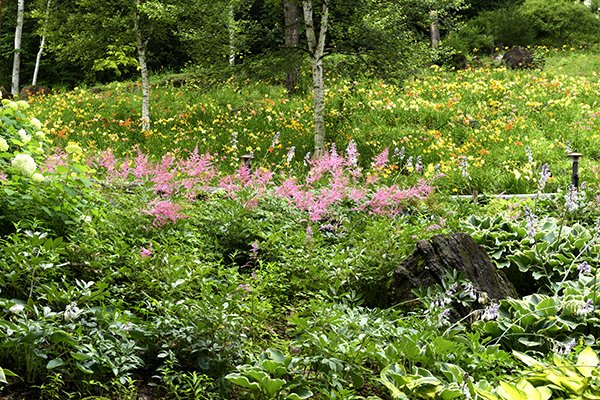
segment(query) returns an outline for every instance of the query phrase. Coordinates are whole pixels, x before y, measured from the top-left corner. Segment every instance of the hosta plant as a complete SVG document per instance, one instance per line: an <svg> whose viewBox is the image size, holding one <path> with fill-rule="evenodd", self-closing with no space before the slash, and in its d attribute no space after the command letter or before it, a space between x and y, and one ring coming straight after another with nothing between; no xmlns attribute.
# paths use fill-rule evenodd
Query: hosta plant
<svg viewBox="0 0 600 400"><path fill-rule="evenodd" d="M553 354L552 360L547 362L538 360L528 355L514 351L513 355L528 367L520 373L522 377L516 384L502 381L496 389L492 391L478 389L476 394L487 400L530 400L565 399L600 399L600 372L598 368L599 360L597 353L590 347L585 347L573 362L560 355Z"/></svg>

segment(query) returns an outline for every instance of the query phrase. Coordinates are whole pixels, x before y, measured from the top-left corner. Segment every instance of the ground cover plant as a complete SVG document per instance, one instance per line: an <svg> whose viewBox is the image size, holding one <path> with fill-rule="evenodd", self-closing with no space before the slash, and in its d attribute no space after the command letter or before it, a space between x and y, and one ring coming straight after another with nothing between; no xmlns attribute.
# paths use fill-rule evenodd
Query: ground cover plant
<svg viewBox="0 0 600 400"><path fill-rule="evenodd" d="M456 72L432 69L402 88L378 82L333 81L328 95L331 144L323 158L305 157L311 146L309 98L301 96L287 100L277 88L260 84L204 90L193 86L156 88L155 128L140 133L130 98L138 90L135 84L110 84L97 93L82 89L25 102L4 101L0 113L0 395L10 399L135 398L197 399L504 399L595 398L600 396L598 357L600 200L598 193L599 84L590 77L486 68ZM480 297L463 277L450 274L435 287L424 288L411 304L390 304L388 293L392 271L412 252L416 241L456 230L470 233L518 287L520 297L470 308ZM449 198L452 194L476 192L528 192L535 195L527 199L484 199L481 203ZM570 187L567 147L583 153L580 190ZM253 165L240 165L239 156L253 151ZM458 304L472 312L458 319L452 308Z"/></svg>

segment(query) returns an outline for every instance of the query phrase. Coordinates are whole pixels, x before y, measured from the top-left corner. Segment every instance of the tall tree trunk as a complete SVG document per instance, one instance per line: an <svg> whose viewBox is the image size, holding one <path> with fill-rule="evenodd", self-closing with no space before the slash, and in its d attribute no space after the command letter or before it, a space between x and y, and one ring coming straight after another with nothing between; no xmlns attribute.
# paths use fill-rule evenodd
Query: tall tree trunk
<svg viewBox="0 0 600 400"><path fill-rule="evenodd" d="M33 86L37 85L37 81L41 59L43 52L45 44L45 40L48 22L51 4L51 0L47 0L47 6L46 13L44 23L40 45L36 58L36 60L32 82Z"/></svg>
<svg viewBox="0 0 600 400"><path fill-rule="evenodd" d="M439 46L440 39L439 22L438 11L434 9L429 10L430 24L430 29L432 48L437 49Z"/></svg>
<svg viewBox="0 0 600 400"><path fill-rule="evenodd" d="M17 20L16 24L14 44L14 55L12 75L12 79L11 94L14 96L18 96L19 92L20 63L21 48L22 28L23 30L24 16L25 0L18 0Z"/></svg>
<svg viewBox="0 0 600 400"><path fill-rule="evenodd" d="M232 2L228 8L228 18L227 22L229 45L229 65L233 67L235 65L236 45L235 47L236 31L236 26L234 8L234 3Z"/></svg>
<svg viewBox="0 0 600 400"><path fill-rule="evenodd" d="M314 139L315 143L314 156L318 157L323 155L325 148L325 140L324 99L323 64L323 58L328 22L328 15L329 11L328 4L328 0L323 0L319 37L316 37L313 15L313 5L312 0L303 0L303 7L306 30L307 39L312 66L313 89L314 103L314 120L315 128Z"/></svg>
<svg viewBox="0 0 600 400"><path fill-rule="evenodd" d="M298 27L299 19L299 7L295 0L284 0L284 13L285 35L285 44L288 54L288 59L286 69L286 86L288 95L292 95L297 91L300 75L300 70L298 64L296 49L299 43L299 31Z"/></svg>
<svg viewBox="0 0 600 400"><path fill-rule="evenodd" d="M149 73L147 65L146 50L148 41L143 39L140 25L139 0L134 0L135 8L134 25L134 29L136 37L136 43L138 55L138 60L140 65L142 86L142 103L141 124L142 130L146 131L150 130L150 96Z"/></svg>

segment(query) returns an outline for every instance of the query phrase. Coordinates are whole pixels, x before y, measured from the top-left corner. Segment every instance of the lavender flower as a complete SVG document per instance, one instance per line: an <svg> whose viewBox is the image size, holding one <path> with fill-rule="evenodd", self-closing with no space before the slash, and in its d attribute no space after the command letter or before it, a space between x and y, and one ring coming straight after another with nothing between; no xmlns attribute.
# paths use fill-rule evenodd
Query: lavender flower
<svg viewBox="0 0 600 400"><path fill-rule="evenodd" d="M587 261L584 261L580 264L579 264L577 268L580 273L583 274L589 274L591 271L591 267Z"/></svg>
<svg viewBox="0 0 600 400"><path fill-rule="evenodd" d="M407 164L407 169L409 169L409 170L413 168L413 158L411 155L407 160L406 166Z"/></svg>
<svg viewBox="0 0 600 400"><path fill-rule="evenodd" d="M566 194L565 195L565 207L568 212L571 212L576 210L579 206L579 194L576 187L574 185L570 185L568 190Z"/></svg>
<svg viewBox="0 0 600 400"><path fill-rule="evenodd" d="M462 176L465 178L469 177L468 168L469 165L468 160L466 156L460 156L460 162L459 166L461 171Z"/></svg>
<svg viewBox="0 0 600 400"><path fill-rule="evenodd" d="M291 164L292 161L295 155L296 147L294 146L292 146L288 151L286 158L286 160L287 164Z"/></svg>
<svg viewBox="0 0 600 400"><path fill-rule="evenodd" d="M404 160L405 156L405 148L404 146L400 149L399 150L397 146L394 150L394 156L399 162L400 163Z"/></svg>
<svg viewBox="0 0 600 400"><path fill-rule="evenodd" d="M544 164L541 170L540 177L538 185L538 191L541 192L543 191L548 180L551 175L551 172L548 164Z"/></svg>
<svg viewBox="0 0 600 400"><path fill-rule="evenodd" d="M577 315L584 316L594 311L594 305L591 299L589 299L585 302L581 302L576 312Z"/></svg>
<svg viewBox="0 0 600 400"><path fill-rule="evenodd" d="M573 348L575 347L576 343L575 339L571 339L570 341L565 343L563 342L555 342L554 347L554 352L560 355L566 355L570 354Z"/></svg>
<svg viewBox="0 0 600 400"><path fill-rule="evenodd" d="M527 230L527 234L530 238L530 242L533 243L535 240L537 221L537 216L533 214L533 213L530 208L526 206L525 209L526 226Z"/></svg>
<svg viewBox="0 0 600 400"><path fill-rule="evenodd" d="M485 308L482 315L481 319L484 321L488 321L497 319L499 315L499 304L497 303L493 303Z"/></svg>
<svg viewBox="0 0 600 400"><path fill-rule="evenodd" d="M416 169L417 173L422 173L423 169L422 161L422 157L418 155L415 166L415 171Z"/></svg>
<svg viewBox="0 0 600 400"><path fill-rule="evenodd" d="M529 164L532 165L534 164L533 154L531 148L528 146L526 146L525 149Z"/></svg>
<svg viewBox="0 0 600 400"><path fill-rule="evenodd" d="M272 140L272 142L270 148L275 148L275 147L279 142L280 132L276 132Z"/></svg>
<svg viewBox="0 0 600 400"><path fill-rule="evenodd" d="M358 151L355 143L354 140L350 140L346 151L347 155L348 163L351 167L356 168L358 165Z"/></svg>

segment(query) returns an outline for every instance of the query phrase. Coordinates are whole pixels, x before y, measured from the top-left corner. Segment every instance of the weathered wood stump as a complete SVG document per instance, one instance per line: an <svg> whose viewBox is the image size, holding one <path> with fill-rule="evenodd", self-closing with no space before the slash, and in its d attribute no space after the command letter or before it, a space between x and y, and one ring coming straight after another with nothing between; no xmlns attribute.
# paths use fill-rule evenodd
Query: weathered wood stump
<svg viewBox="0 0 600 400"><path fill-rule="evenodd" d="M517 296L514 287L492 263L489 257L479 245L468 235L464 233L456 233L449 235L437 235L428 240L419 241L414 252L398 267L394 273L390 293L390 304L397 304L415 299L414 289L425 288L440 284L449 272L456 271L465 279L471 282L475 290L481 293L485 293L487 298L494 300Z"/></svg>
<svg viewBox="0 0 600 400"><path fill-rule="evenodd" d="M504 54L502 58L502 62L510 68L515 69L520 69L531 68L534 66L534 62L532 53L528 50L519 46L515 46L509 50Z"/></svg>

